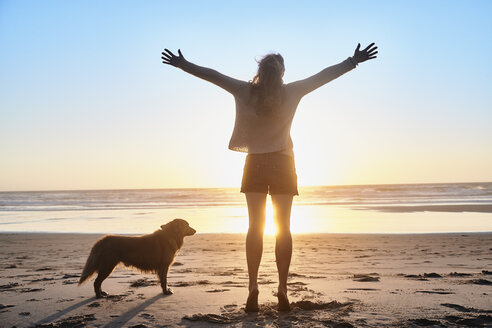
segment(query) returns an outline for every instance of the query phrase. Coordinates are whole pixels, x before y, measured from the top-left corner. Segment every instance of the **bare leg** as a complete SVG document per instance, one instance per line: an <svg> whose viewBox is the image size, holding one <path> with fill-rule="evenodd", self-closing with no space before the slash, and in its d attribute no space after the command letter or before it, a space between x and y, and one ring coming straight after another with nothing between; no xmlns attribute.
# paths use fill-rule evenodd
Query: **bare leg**
<svg viewBox="0 0 492 328"><path fill-rule="evenodd" d="M278 298L280 311L290 311L290 306L287 294L287 280L292 254L292 239L290 229L290 218L293 195L272 195L272 200L274 212L274 218L277 232L276 237L275 251L276 261L279 277L279 283L277 296Z"/></svg>
<svg viewBox="0 0 492 328"><path fill-rule="evenodd" d="M249 227L246 239L246 253L249 278L249 295L246 304L245 312L258 312L258 295L259 293L257 280L258 276L258 271L261 260L263 248L263 235L265 226L266 206L266 194L262 193L246 193L246 198L248 207L249 219Z"/></svg>

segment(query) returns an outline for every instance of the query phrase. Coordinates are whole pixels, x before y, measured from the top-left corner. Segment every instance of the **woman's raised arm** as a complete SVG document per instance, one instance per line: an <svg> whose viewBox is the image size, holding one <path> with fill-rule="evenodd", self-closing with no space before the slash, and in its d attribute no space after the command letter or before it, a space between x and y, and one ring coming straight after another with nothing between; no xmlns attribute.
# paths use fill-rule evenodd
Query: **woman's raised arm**
<svg viewBox="0 0 492 328"><path fill-rule="evenodd" d="M163 63L174 66L181 69L186 72L200 78L210 82L220 87L233 94L242 86L248 83L243 81L232 78L212 69L196 65L186 60L178 48L178 56L174 55L170 50L166 49L162 54L162 59Z"/></svg>
<svg viewBox="0 0 492 328"><path fill-rule="evenodd" d="M340 63L326 68L320 72L308 78L294 82L288 84L288 87L301 97L307 94L353 69L360 63L370 59L376 58L377 51L377 47L373 47L375 43L372 43L360 52L360 42L354 52L353 57L349 57Z"/></svg>

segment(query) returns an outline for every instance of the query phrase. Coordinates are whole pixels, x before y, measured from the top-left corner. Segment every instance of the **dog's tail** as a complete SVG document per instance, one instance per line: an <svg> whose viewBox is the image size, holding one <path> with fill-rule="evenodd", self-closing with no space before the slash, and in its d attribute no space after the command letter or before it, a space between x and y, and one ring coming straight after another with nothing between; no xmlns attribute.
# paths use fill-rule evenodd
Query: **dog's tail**
<svg viewBox="0 0 492 328"><path fill-rule="evenodd" d="M82 284L85 281L91 277L97 270L97 265L96 261L97 257L96 254L100 241L98 241L91 250L90 254L87 260L80 278L78 285Z"/></svg>

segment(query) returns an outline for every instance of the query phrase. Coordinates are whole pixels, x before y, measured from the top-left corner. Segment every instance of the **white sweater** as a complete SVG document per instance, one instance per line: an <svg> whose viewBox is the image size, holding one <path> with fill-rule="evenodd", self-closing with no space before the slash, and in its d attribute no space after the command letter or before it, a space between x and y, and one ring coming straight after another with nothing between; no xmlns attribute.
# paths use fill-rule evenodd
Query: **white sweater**
<svg viewBox="0 0 492 328"><path fill-rule="evenodd" d="M273 152L292 149L293 145L290 135L292 121L298 105L303 96L349 71L356 67L350 57L340 63L329 67L308 78L283 85L285 89L285 97L282 101L282 106L271 115L257 115L255 108L251 106L249 101L250 93L250 83L229 77L214 70L196 65L186 61L179 67L184 71L215 84L234 95L236 107L236 116L234 129L229 145L229 149L252 154Z"/></svg>

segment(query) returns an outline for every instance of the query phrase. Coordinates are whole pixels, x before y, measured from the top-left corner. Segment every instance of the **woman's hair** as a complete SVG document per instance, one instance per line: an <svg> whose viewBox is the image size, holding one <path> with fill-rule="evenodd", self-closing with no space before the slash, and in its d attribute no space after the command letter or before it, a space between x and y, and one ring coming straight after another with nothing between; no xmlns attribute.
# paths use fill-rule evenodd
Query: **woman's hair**
<svg viewBox="0 0 492 328"><path fill-rule="evenodd" d="M276 110L281 104L283 96L283 81L282 79L285 69L283 57L279 54L268 54L258 62L258 71L251 82L251 89L250 100L252 104L256 109L257 115L261 115L270 114Z"/></svg>

